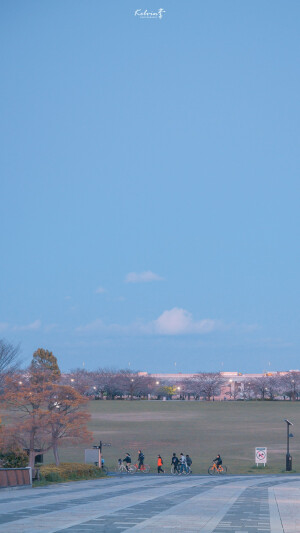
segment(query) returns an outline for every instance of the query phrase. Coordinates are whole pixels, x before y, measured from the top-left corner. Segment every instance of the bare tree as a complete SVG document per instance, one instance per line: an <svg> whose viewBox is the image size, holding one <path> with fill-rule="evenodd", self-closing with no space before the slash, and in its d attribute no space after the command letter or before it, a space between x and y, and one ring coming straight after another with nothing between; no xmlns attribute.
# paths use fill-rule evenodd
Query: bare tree
<svg viewBox="0 0 300 533"><path fill-rule="evenodd" d="M83 395L88 396L92 386L93 380L90 372L83 369L78 368L73 370L68 374L66 374L62 377L61 382L62 384L71 386L78 392Z"/></svg>
<svg viewBox="0 0 300 533"><path fill-rule="evenodd" d="M107 398L112 400L116 398L116 396L122 396L122 385L119 371L111 369L99 369L93 373L93 381L95 389L95 394L99 397L103 398L105 394Z"/></svg>
<svg viewBox="0 0 300 533"><path fill-rule="evenodd" d="M253 382L251 381L245 381L243 385L243 398L249 400L253 398Z"/></svg>
<svg viewBox="0 0 300 533"><path fill-rule="evenodd" d="M293 371L289 372L285 375L281 377L282 388L282 392L284 396L286 396L291 399L290 400L294 401L299 399L300 393L300 372L296 371Z"/></svg>
<svg viewBox="0 0 300 533"><path fill-rule="evenodd" d="M119 374L120 384L121 389L123 393L129 396L132 401L134 397L141 397L145 396L153 390L155 382L155 380L149 376L141 375L137 372L126 370L120 370Z"/></svg>
<svg viewBox="0 0 300 533"><path fill-rule="evenodd" d="M192 380L193 384L192 385L193 390L196 397L202 397L209 401L215 396L219 395L221 390L221 386L224 382L224 378L222 377L220 373L198 373L193 376Z"/></svg>
<svg viewBox="0 0 300 533"><path fill-rule="evenodd" d="M260 398L262 400L268 399L273 400L278 396L280 396L281 392L281 382L278 375L273 375L271 376L262 376L251 380L251 385L253 393L256 398Z"/></svg>
<svg viewBox="0 0 300 533"><path fill-rule="evenodd" d="M4 340L6 339L0 339L0 393L3 389L5 377L14 373L18 369L20 364L19 355L20 349L19 351L19 346L14 346Z"/></svg>

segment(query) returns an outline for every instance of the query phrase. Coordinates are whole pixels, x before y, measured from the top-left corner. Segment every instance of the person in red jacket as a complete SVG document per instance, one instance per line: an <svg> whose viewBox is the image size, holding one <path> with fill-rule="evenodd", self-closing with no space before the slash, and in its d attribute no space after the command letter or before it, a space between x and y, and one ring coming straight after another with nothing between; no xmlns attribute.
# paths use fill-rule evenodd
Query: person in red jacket
<svg viewBox="0 0 300 533"><path fill-rule="evenodd" d="M164 473L164 471L162 467L163 463L163 461L160 455L158 455L157 465L158 469L158 474L160 473Z"/></svg>

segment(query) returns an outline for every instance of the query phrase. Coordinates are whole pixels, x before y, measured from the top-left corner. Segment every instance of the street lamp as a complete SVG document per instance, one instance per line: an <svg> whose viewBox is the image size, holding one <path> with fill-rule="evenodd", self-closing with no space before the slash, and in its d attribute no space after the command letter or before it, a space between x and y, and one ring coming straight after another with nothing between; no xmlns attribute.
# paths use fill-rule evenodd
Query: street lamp
<svg viewBox="0 0 300 533"><path fill-rule="evenodd" d="M232 397L232 381L234 380L230 379L229 381L230 385L229 384L230 390L230 400Z"/></svg>
<svg viewBox="0 0 300 533"><path fill-rule="evenodd" d="M295 400L296 395L295 392L295 380L293 379L291 380L293 384L293 391L292 396L294 402Z"/></svg>
<svg viewBox="0 0 300 533"><path fill-rule="evenodd" d="M290 434L289 430L289 426L293 426L293 423L292 423L286 419L283 420L287 423L287 443L286 462L286 471L291 471L292 469L292 457L289 452L289 438L294 436L292 435L294 434Z"/></svg>
<svg viewBox="0 0 300 533"><path fill-rule="evenodd" d="M156 385L159 385L161 383L158 381L156 381Z"/></svg>

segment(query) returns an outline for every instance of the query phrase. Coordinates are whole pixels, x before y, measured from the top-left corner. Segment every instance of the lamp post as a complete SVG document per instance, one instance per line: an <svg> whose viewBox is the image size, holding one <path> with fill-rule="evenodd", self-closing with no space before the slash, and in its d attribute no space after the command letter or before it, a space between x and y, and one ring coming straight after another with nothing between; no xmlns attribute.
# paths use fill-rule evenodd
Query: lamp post
<svg viewBox="0 0 300 533"><path fill-rule="evenodd" d="M289 427L294 425L291 422L286 419L283 420L287 423L287 442L286 461L286 471L291 471L292 469L292 457L289 452L289 438L293 436L289 431Z"/></svg>
<svg viewBox="0 0 300 533"><path fill-rule="evenodd" d="M177 389L178 392L180 397L179 398L181 401L182 397L181 393L182 387L178 386Z"/></svg>
<svg viewBox="0 0 300 533"><path fill-rule="evenodd" d="M292 385L293 383L292 388L293 386L292 394L292 401L295 401L296 394L295 393L295 381L296 380L292 379Z"/></svg>
<svg viewBox="0 0 300 533"><path fill-rule="evenodd" d="M230 391L230 400L232 396L232 379L229 380L230 386L229 384L230 389L229 393Z"/></svg>

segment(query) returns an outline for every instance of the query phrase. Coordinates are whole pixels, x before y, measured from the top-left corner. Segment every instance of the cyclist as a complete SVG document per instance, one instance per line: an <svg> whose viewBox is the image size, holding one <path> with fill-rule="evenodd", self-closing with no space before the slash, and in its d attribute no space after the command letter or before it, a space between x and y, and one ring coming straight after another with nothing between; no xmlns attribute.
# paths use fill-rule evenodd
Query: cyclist
<svg viewBox="0 0 300 533"><path fill-rule="evenodd" d="M128 471L129 464L131 464L131 457L129 453L126 453L126 455L124 459L123 460L124 464L125 463L126 470Z"/></svg>
<svg viewBox="0 0 300 533"><path fill-rule="evenodd" d="M180 454L180 475L184 469L186 473L187 471L187 467L186 458L182 452Z"/></svg>
<svg viewBox="0 0 300 533"><path fill-rule="evenodd" d="M175 452L174 451L171 461L171 466L173 466L174 470L174 472L178 472L179 468L178 470L179 461L178 457L177 457Z"/></svg>
<svg viewBox="0 0 300 533"><path fill-rule="evenodd" d="M144 457L145 459L143 452L140 450L138 450L138 468L139 470L142 468L140 467L144 465Z"/></svg>
<svg viewBox="0 0 300 533"><path fill-rule="evenodd" d="M160 455L158 455L157 467L158 469L158 474L163 473L164 473L164 471L162 467L163 463L163 461Z"/></svg>
<svg viewBox="0 0 300 533"><path fill-rule="evenodd" d="M191 457L187 454L186 457L186 463L189 470L191 469L192 461Z"/></svg>
<svg viewBox="0 0 300 533"><path fill-rule="evenodd" d="M220 454L218 454L216 458L213 461L216 465L218 469L222 464L222 460Z"/></svg>

